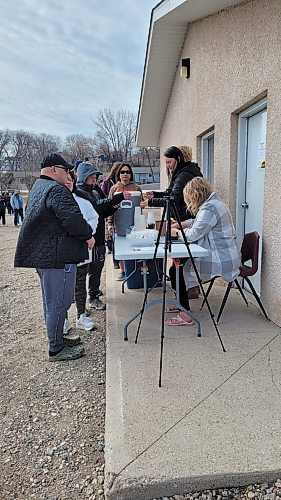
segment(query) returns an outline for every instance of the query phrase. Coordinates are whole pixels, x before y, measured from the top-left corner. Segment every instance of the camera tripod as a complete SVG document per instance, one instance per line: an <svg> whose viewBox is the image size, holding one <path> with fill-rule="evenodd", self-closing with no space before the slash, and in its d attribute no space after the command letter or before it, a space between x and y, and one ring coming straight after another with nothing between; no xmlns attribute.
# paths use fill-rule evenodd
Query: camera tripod
<svg viewBox="0 0 281 500"><path fill-rule="evenodd" d="M204 302L207 306L210 316L219 339L223 352L226 352L212 311L206 294L204 290L202 281L199 274L187 240L185 235L173 197L170 195L164 198L165 202L163 213L161 219L159 230L155 246L153 260L156 259L158 247L160 242L160 238L165 219L166 221L166 230L164 248L163 271L163 288L161 304L162 304L161 315L161 340L160 359L159 382L159 387L161 387L162 383L163 354L165 325L165 309L166 303L174 305L182 311L188 313L197 325L197 336L201 336L200 327L200 322L195 318L191 312L186 310L179 302L178 291L177 292L176 300L166 298L167 286L167 274L168 252L171 252L172 246L171 221L172 214L176 221L184 243L187 249L189 257L195 273L201 291L204 298ZM142 307L138 315L140 316L136 335L135 339L135 343L137 343L143 316L144 310L159 302L159 299L147 303L147 297L150 290L146 289L144 297Z"/></svg>

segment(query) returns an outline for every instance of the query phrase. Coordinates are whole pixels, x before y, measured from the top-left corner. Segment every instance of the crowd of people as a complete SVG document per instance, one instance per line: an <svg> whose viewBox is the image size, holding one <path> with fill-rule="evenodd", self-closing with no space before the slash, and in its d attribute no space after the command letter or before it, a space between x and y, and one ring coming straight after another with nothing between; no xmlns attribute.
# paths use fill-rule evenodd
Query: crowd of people
<svg viewBox="0 0 281 500"><path fill-rule="evenodd" d="M41 165L41 174L30 191L24 219L22 197L18 191L12 196L11 203L17 225L20 218L22 224L18 239L15 257L15 267L35 268L41 282L44 317L47 331L50 361L59 361L77 359L85 354L80 336L68 336L71 328L68 318L68 310L75 299L77 312L76 327L88 331L95 329L90 309L105 310L106 304L102 299L103 294L100 288L101 276L105 260L106 242L109 254L113 250L114 215L123 200L130 200L134 191L140 192L142 208L163 206L167 195L172 193L180 223L189 242L196 242L208 251L208 257L197 259L199 274L205 282L216 276L221 276L227 281L233 281L239 274L240 259L236 241L236 235L229 209L203 176L197 163L192 162L192 148L171 146L163 153L170 185L166 191L149 191L143 194L140 186L135 182L131 165L125 162L115 162L104 182L99 182L100 173L97 167L87 159L74 165L68 163L60 154L52 153L44 158ZM166 308L166 312L177 314L166 321L167 326L188 326L194 324L190 315L189 299L198 297L198 284L191 262L187 259L181 259L179 278L179 303L187 312L180 311L174 306ZM182 237L178 222L172 213L172 235ZM176 290L176 272L174 262L169 271L172 288ZM124 280L124 263L114 261L114 267L119 267L120 273L117 279ZM89 310L85 307L89 296Z"/></svg>

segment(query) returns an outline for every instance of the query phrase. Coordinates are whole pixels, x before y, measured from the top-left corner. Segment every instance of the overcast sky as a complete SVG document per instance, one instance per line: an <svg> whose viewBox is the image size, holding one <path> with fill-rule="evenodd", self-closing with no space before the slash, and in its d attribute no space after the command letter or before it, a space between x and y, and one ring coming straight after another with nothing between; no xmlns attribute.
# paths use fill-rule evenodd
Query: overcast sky
<svg viewBox="0 0 281 500"><path fill-rule="evenodd" d="M0 129L22 129L38 132L46 132L64 137L70 134L77 133L94 136L94 126L92 122L99 110L105 108L137 111L138 107L151 10L159 2L155 0L9 0L1 2L0 59Z"/></svg>

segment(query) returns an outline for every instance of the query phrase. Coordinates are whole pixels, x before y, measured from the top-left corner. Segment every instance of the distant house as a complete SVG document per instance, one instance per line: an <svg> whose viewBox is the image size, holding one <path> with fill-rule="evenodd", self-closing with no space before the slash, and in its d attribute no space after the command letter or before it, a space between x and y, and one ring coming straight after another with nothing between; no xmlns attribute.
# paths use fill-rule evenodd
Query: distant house
<svg viewBox="0 0 281 500"><path fill-rule="evenodd" d="M136 182L140 184L155 183L159 183L160 181L160 166L150 167L137 166L133 166L132 168L133 170L135 183Z"/></svg>
<svg viewBox="0 0 281 500"><path fill-rule="evenodd" d="M281 257L280 244L281 184L280 151L281 122L280 118L281 102L280 82L281 78L281 0L182 0L172 1L162 0L152 10L140 101L137 128L137 143L138 147L159 146L162 158L164 149L172 145L187 145L192 147L194 160L199 163L204 174L220 193L229 206L236 224L239 246L245 233L257 231L261 237L259 271L252 280L271 319L281 326ZM161 172L161 188L168 184L164 163L162 159Z"/></svg>

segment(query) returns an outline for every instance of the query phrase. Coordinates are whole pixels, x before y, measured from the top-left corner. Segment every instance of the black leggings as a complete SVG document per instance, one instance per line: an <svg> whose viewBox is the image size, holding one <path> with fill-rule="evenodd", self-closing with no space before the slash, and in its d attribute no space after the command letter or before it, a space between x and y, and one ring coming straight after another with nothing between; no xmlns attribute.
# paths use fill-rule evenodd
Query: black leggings
<svg viewBox="0 0 281 500"><path fill-rule="evenodd" d="M185 284L183 272L183 267L187 259L180 259L179 274L179 301L180 305L186 309L188 312L190 309L188 295L188 291ZM169 268L169 274L171 281L172 288L176 291L176 268L174 264Z"/></svg>
<svg viewBox="0 0 281 500"><path fill-rule="evenodd" d="M88 269L88 264L83 264L85 265L77 266L76 285L75 290L75 299L77 310L77 317L79 318L80 315L85 313L86 309L87 290L86 289L86 281Z"/></svg>
<svg viewBox="0 0 281 500"><path fill-rule="evenodd" d="M101 278L101 275L103 268L105 260L105 254L106 248L104 244L100 246L95 246L93 250L93 261L89 264L88 268L89 278L89 295L91 300L98 298L99 294L99 290Z"/></svg>
<svg viewBox="0 0 281 500"><path fill-rule="evenodd" d="M2 218L2 224L4 225L6 224L5 215L5 211L1 211L0 214L0 221Z"/></svg>

